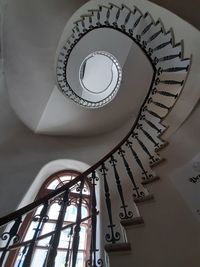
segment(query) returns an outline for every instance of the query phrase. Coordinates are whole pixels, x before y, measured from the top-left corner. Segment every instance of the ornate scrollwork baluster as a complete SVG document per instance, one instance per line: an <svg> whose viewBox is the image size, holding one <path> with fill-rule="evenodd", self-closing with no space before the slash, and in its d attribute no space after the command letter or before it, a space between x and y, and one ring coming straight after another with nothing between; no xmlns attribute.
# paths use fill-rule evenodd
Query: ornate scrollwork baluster
<svg viewBox="0 0 200 267"><path fill-rule="evenodd" d="M34 229L34 234L30 244L28 248L28 250L25 256L25 258L22 266L24 267L29 266L31 265L32 255L33 257L34 248L36 244L36 240L40 233L42 226L43 223L48 221L47 211L48 209L48 202L46 202L43 207L40 213L40 214L34 216L32 220L35 222L38 222L37 226Z"/></svg>
<svg viewBox="0 0 200 267"><path fill-rule="evenodd" d="M113 243L113 244L120 240L120 233L118 232L114 232L114 229L116 225L113 222L112 211L112 207L111 203L110 196L109 188L107 180L107 173L108 169L106 167L104 163L103 163L101 167L100 172L102 173L104 181L105 198L107 210L108 214L109 222L108 228L110 228L111 234L107 233L105 237L106 241L109 242Z"/></svg>
<svg viewBox="0 0 200 267"><path fill-rule="evenodd" d="M149 163L152 164L158 161L159 159L157 156L155 159L154 154L153 156L145 145L140 139L138 136L138 135L139 134L134 132L132 135L132 137L136 139L139 144L144 152L148 155L149 159ZM151 137L149 134L148 135ZM158 148L158 145L157 146Z"/></svg>
<svg viewBox="0 0 200 267"><path fill-rule="evenodd" d="M80 183L79 190L78 190L80 195L78 204L77 209L76 225L74 229L74 236L72 246L72 267L75 267L76 265L77 258L78 252L79 242L80 238L80 234L81 226L80 228L82 213L82 207L83 195L82 193L84 185L84 179L83 177Z"/></svg>
<svg viewBox="0 0 200 267"><path fill-rule="evenodd" d="M130 149L133 155L133 156L141 170L142 170L142 174L145 176L141 178L145 180L146 179L152 178L151 175L148 175L148 172L145 170L143 165L140 159L135 151L132 146L132 142L128 140L126 142L126 146Z"/></svg>
<svg viewBox="0 0 200 267"><path fill-rule="evenodd" d="M135 22L133 28L133 30L136 28L142 18L142 16L141 14Z"/></svg>
<svg viewBox="0 0 200 267"><path fill-rule="evenodd" d="M149 29L153 26L153 22L152 22L146 26L142 32L141 35L142 36L146 33L148 33L146 32L150 30Z"/></svg>
<svg viewBox="0 0 200 267"><path fill-rule="evenodd" d="M162 28L157 32L155 33L151 36L150 37L147 41L147 43L151 42L152 41L156 38L159 36L157 35L159 35L163 32Z"/></svg>
<svg viewBox="0 0 200 267"><path fill-rule="evenodd" d="M116 167L117 160L115 159L113 155L112 155L110 160L110 164L112 165L117 186L118 191L121 201L121 207L123 210L123 212L119 212L121 213L119 215L121 219L129 219L133 217L133 215L132 211L127 211L128 204L127 206L125 203L125 202L123 190L121 184L120 178Z"/></svg>
<svg viewBox="0 0 200 267"><path fill-rule="evenodd" d="M7 250L10 245L15 243L18 242L19 238L18 234L19 227L22 221L20 215L15 221L9 232L5 232L1 235L0 239L4 241L8 240L7 241L6 244L0 258L0 266L3 266L3 262L4 262L6 256Z"/></svg>
<svg viewBox="0 0 200 267"><path fill-rule="evenodd" d="M145 115L142 115L140 118L140 119L145 121L150 127L157 131L157 133L161 133L163 131L160 129L153 123L147 119L146 119Z"/></svg>
<svg viewBox="0 0 200 267"><path fill-rule="evenodd" d="M172 55L168 55L158 59L159 61L159 62L171 60L177 58L181 58L182 54L181 51L180 53Z"/></svg>
<svg viewBox="0 0 200 267"><path fill-rule="evenodd" d="M133 175L129 165L126 159L125 155L125 151L120 147L118 153L121 157L125 166L127 173L133 185L133 196L134 198L138 198L143 196L145 195L143 191L142 192L138 186L137 186Z"/></svg>
<svg viewBox="0 0 200 267"><path fill-rule="evenodd" d="M184 71L182 70L188 71L189 67L189 65L185 66L187 67L172 67L165 69L163 69L163 72L175 72Z"/></svg>
<svg viewBox="0 0 200 267"><path fill-rule="evenodd" d="M100 179L96 176L96 172L94 170L92 173L92 177L90 178L92 185L92 210L91 208L92 214L91 221L92 229L92 233L90 251L90 258L87 262L86 265L89 267L101 267L103 266L103 262L102 259L97 259L96 253L100 250L96 248L96 241L97 223L97 209L96 204L97 206L96 195L96 189L95 191L96 182Z"/></svg>
<svg viewBox="0 0 200 267"><path fill-rule="evenodd" d="M66 211L67 207L69 203L69 197L68 199L69 194L69 190L66 190L61 201L61 206L56 224L55 228L55 232L54 236L53 234L49 243L49 248L46 259L45 267L54 267L55 265L55 259L57 254L57 250L59 243L61 232Z"/></svg>
<svg viewBox="0 0 200 267"><path fill-rule="evenodd" d="M164 43L163 43L159 45L152 50L157 51L165 47L170 44L172 44L172 40L169 41Z"/></svg>
<svg viewBox="0 0 200 267"><path fill-rule="evenodd" d="M158 114L155 112L151 110L147 109L147 106L144 111L146 111L153 116L161 120L164 118L162 117Z"/></svg>
<svg viewBox="0 0 200 267"><path fill-rule="evenodd" d="M148 103L152 103L157 106L168 111L172 108L165 105L162 103L155 101L151 98L149 98Z"/></svg>

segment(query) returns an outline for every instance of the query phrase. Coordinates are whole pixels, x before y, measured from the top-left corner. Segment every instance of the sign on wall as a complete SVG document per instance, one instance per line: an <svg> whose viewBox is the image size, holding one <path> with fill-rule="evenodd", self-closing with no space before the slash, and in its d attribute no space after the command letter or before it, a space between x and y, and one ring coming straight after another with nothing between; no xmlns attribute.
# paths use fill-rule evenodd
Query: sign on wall
<svg viewBox="0 0 200 267"><path fill-rule="evenodd" d="M175 171L171 176L171 179L180 193L187 203L189 207L199 221L200 223L200 152L199 154L195 156L192 160L180 168Z"/></svg>

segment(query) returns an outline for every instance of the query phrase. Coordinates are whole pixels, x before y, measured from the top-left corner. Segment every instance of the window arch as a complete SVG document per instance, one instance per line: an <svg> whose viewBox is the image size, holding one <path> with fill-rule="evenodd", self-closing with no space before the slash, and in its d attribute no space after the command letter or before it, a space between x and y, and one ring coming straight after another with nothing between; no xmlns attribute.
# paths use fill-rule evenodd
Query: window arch
<svg viewBox="0 0 200 267"><path fill-rule="evenodd" d="M79 184L77 184L70 189L69 200L69 204L67 207L65 212L63 226L65 229L61 231L61 234L59 242L55 264L55 267L61 267L70 266L70 259L74 226L76 220L77 210L80 194L78 188ZM80 237L76 267L84 267L89 257L90 238L89 219L90 209L91 205L90 184L89 180L87 180L82 191L83 200L81 207L82 219L87 218L81 222ZM62 170L51 175L44 181L36 197L36 199L40 198L62 186L74 179L77 176L81 173L73 170ZM50 232L54 231L59 212L61 207L60 202L60 198L57 198L52 201L48 207L47 216L47 220L43 222L40 231L39 236L42 236ZM34 249L34 253L30 267L43 266L48 252L48 246L51 238L50 236L36 242ZM20 234L21 240L26 241L33 238L34 230L37 223L34 219L40 214L42 207L41 205L37 210L26 216L26 217L20 229ZM6 267L22 267L24 259L26 254L25 247L23 247L14 253L11 252L6 263ZM68 265L66 265L66 260L68 260Z"/></svg>

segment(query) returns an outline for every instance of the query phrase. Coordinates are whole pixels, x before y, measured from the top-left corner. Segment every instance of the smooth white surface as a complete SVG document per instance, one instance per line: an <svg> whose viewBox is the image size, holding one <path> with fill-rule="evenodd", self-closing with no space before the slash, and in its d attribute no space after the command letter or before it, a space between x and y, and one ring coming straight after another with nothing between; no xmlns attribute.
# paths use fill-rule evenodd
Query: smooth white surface
<svg viewBox="0 0 200 267"><path fill-rule="evenodd" d="M142 88L147 88L149 74L138 62L143 62L137 55L132 58L130 57L129 63L124 66L123 75L125 71L129 73L124 75L124 80L120 91L125 91L115 98L116 106L111 104L110 108L101 109L97 115L95 110L90 113L81 114L84 113L82 108L72 106L69 101L65 101L67 107L60 108L63 106L62 102L56 102L53 107L51 103L53 101L51 97L54 95L54 59L57 46L61 34L69 18L75 9L76 10L84 1L46 1L9 0L4 26L4 58L5 58L6 82L9 90L10 101L14 110L20 118L33 131L47 134L62 134L63 135L75 134L75 135L97 134L98 133L109 131L120 126L130 115L136 114L142 98L145 93ZM188 56L192 53L194 54L191 70L183 92L178 102L170 115L166 118L166 123L172 125L166 134L167 139L181 124L191 111L199 98L199 60L200 33L190 25L168 11L146 1L136 1L134 3L145 13L145 11L150 11L156 20L160 15L167 29L172 25L175 32L176 40L185 39L185 55ZM85 13L88 8L97 6L95 1L89 3L76 12L75 17ZM49 121L52 114L57 113L57 123L53 116L53 121ZM133 85L138 94L131 95ZM125 4L132 5L132 1L126 0L124 1ZM66 29L68 31L73 23L72 19ZM136 75L128 81L125 80L129 74L130 76ZM130 58L136 62L136 65L130 62ZM66 39L66 32L61 39ZM121 105L117 104L120 96ZM121 96L126 92L127 98ZM126 114L123 113L125 109L123 107L126 106ZM106 1L98 1L105 4ZM109 124L105 118L110 120ZM140 79L147 80L142 82ZM119 1L115 1L117 5ZM128 51L127 47L124 51ZM134 51L130 52L130 56ZM120 111L120 114L115 111ZM77 125L82 125L80 128ZM89 126L87 131L86 126ZM138 99L134 97L137 95ZM145 79L143 73L145 73Z"/></svg>
<svg viewBox="0 0 200 267"><path fill-rule="evenodd" d="M61 93L55 91L54 60L57 44L65 24L69 18L65 15L70 13L70 3L65 4L63 2L50 0L52 1L48 3L41 1L32 2L21 0L13 1L11 0L8 7L6 16L4 41L5 45L5 64L6 78L11 104L14 110L23 122L34 131L38 133L68 135L86 135L99 134L103 132L110 131L124 124L127 120L136 115L141 104L148 90L152 75L152 69L142 51L135 45L131 46L132 44L129 38L122 34L114 32L108 48L108 41L112 31L106 31L103 36L100 32L95 35L96 40L91 48L83 37L80 49L77 48L76 52L82 53L84 57L76 57L81 60L78 65L73 62L73 66L77 66L77 75L75 79L77 82L80 64L85 57L91 52L98 50L105 50L111 53L119 60L120 64L123 68L123 75L124 79L118 94L110 104L101 109L92 111L84 110L64 97ZM87 37L93 39L95 32L91 33ZM44 9L46 5L45 16L42 16ZM141 75L146 72L145 80ZM37 18L37 23L34 23L34 18ZM56 19L56 29L53 25ZM48 24L45 20L45 18L49 20Z"/></svg>
<svg viewBox="0 0 200 267"><path fill-rule="evenodd" d="M83 77L80 77L81 83L82 81L83 88L95 94L98 94L108 89L113 80L113 75L117 76L117 72L113 71L115 70L113 61L109 58L103 55L99 54L96 55L91 55L87 56L90 58L84 60L80 68L80 72L83 72Z"/></svg>
<svg viewBox="0 0 200 267"><path fill-rule="evenodd" d="M47 104L36 130L37 133L57 134L80 135L86 135L99 134L113 129L118 127L128 120L130 117L134 120L143 101L147 93L152 78L153 72L152 68L146 57L137 45L133 44L131 48L126 63L123 68L123 78L122 85L117 95L111 103L101 108L90 111L90 110L80 107L62 95L62 93L55 87ZM145 73L145 79L140 79L141 74ZM135 62L133 65L133 57ZM131 69L131 72L126 70Z"/></svg>

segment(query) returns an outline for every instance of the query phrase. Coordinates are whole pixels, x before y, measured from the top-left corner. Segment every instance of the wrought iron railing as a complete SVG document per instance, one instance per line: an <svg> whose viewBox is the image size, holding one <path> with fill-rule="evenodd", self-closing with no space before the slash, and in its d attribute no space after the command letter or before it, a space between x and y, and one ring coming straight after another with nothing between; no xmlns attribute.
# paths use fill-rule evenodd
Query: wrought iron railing
<svg viewBox="0 0 200 267"><path fill-rule="evenodd" d="M167 143L160 138L166 128L162 123L163 118L169 113L181 92L189 69L190 59L183 59L183 43L175 44L172 31L166 32L160 20L154 22L149 13L143 15L137 8L133 10L123 5L119 7L111 3L109 7L101 6L96 10L89 10L89 15L81 17L75 24L72 34L60 54L57 69L58 84L61 83L60 87L67 96L72 93L66 78L66 64L72 50L81 37L90 31L100 28L110 27L126 35L142 49L153 69L153 75L150 87L131 129L121 142L99 161L73 180L45 196L22 208L0 219L0 226L2 230L0 249L0 266L10 267L15 265L8 265L9 256L12 251L21 249L21 256L16 267L30 267L36 245L39 240L50 236L45 259L42 267L54 267L61 234L65 227L71 227L68 245L66 252L64 266L77 267L77 255L79 250L80 230L82 221L87 219L91 227L90 252L85 262L89 267L103 266L103 261L99 257L97 239L97 218L98 214L96 192L96 185L100 176L102 176L102 182L105 195L105 205L108 224L105 238L108 243L115 244L121 241L121 235L116 226L117 222L115 221L110 186L110 172L112 172L120 207L119 220L123 223L132 219L134 214L127 204L121 177L119 173L119 166L123 166L124 172L132 188L133 200L137 202L150 195L143 185L158 178L149 168L161 160L157 152ZM55 230L40 237L41 225L48 222L48 210L51 203L58 199L61 207L56 222ZM70 198L71 190L75 186L79 193L77 205L77 212L75 224L64 225L64 213L70 206ZM89 218L82 218L83 187L89 178L91 185L91 202ZM36 222L32 238L24 242L20 229L27 215ZM139 171L140 181L136 176L130 163L130 157ZM161 50L165 48L165 56L161 55ZM35 211L40 207L40 212L36 216ZM178 81L174 80L178 71ZM63 81L67 84L62 85Z"/></svg>
<svg viewBox="0 0 200 267"><path fill-rule="evenodd" d="M0 266L18 266L20 267L31 266L31 262L33 258L34 252L37 242L48 237L50 237L47 248L47 252L43 264L46 267L55 266L55 262L61 234L63 230L70 229L69 236L69 240L67 244L65 261L64 266L76 266L77 256L79 249L79 244L81 225L82 223L87 221L92 233L90 253L89 257L86 261L88 265L95 266L94 261L102 262L96 258L97 244L96 246L97 217L98 213L96 205L96 189L95 187L97 178L94 171L90 178L92 187L91 188L91 197L92 201L89 216L83 218L82 213L83 195L83 191L86 179L82 175L67 183L64 187L60 188L40 199L6 217L2 218L0 224L7 226L1 236L1 240L2 240L0 248ZM56 222L54 231L41 235L41 229L43 224L47 223L49 219L48 212L51 203L56 201L60 204L60 210ZM77 213L75 222L65 225L64 222L66 211L71 205L71 199L70 195L72 188L74 192L74 186L78 192L77 207ZM30 214L30 220L35 222L32 238L23 242L23 234L20 229L28 214ZM17 251L18 255L21 254L16 264L13 262L15 258L9 259L9 253ZM39 207L40 209L39 213L35 212Z"/></svg>

